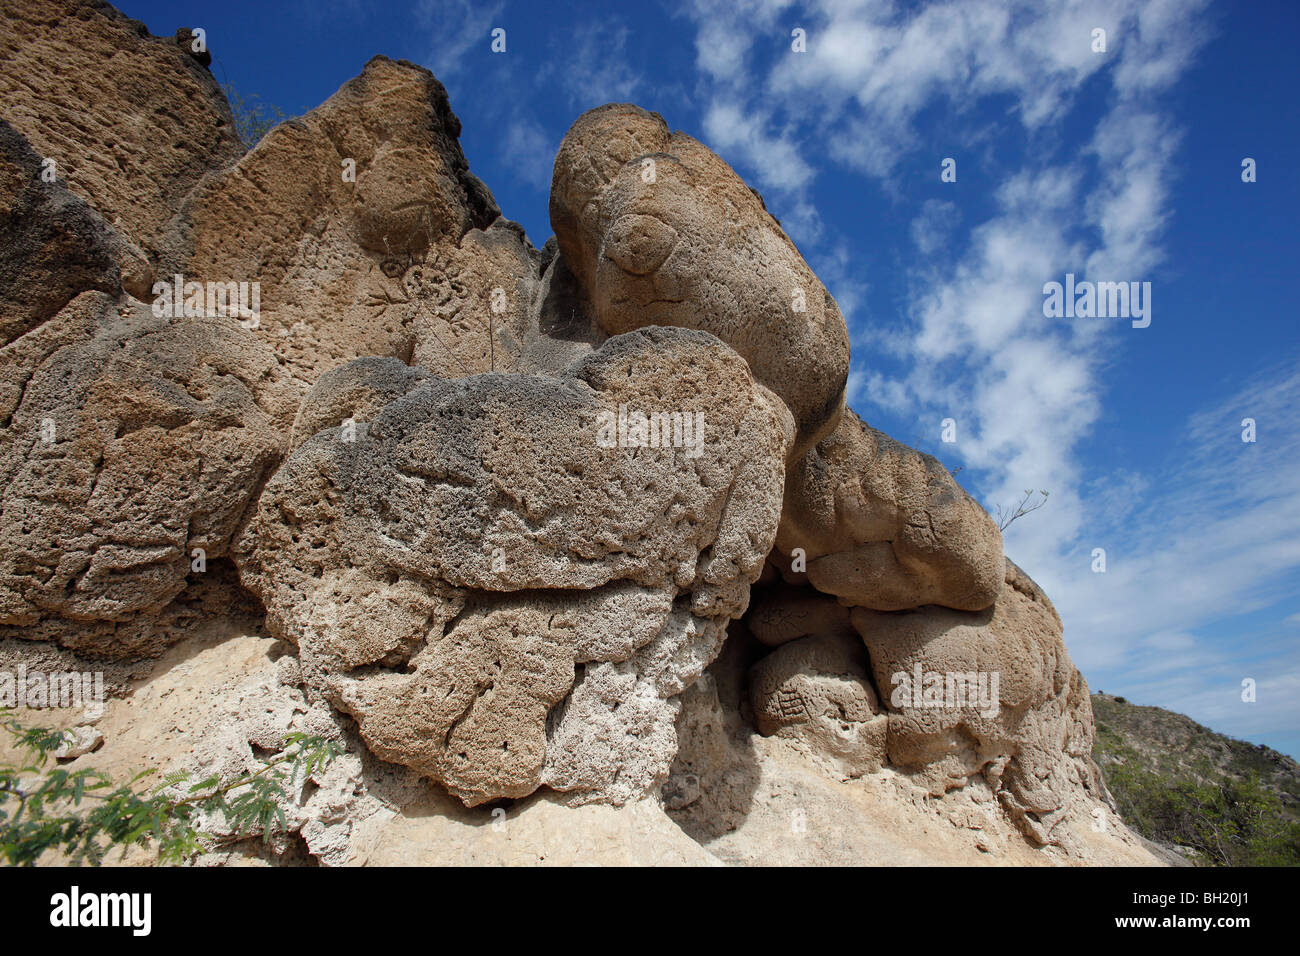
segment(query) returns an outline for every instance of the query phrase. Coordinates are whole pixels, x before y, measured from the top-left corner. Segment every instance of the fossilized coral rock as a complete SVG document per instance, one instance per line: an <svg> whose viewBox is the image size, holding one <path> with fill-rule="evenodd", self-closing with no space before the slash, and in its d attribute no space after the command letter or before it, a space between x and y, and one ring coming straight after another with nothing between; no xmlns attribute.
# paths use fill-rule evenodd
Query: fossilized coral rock
<svg viewBox="0 0 1300 956"><path fill-rule="evenodd" d="M305 701L351 716L373 754L438 782L467 805L553 788L569 804L637 801L675 774L664 793L701 834L738 826L774 753L835 784L892 765L933 791L969 784L1007 811L1036 842L1054 842L1076 796L1097 792L1086 687L1063 649L1060 622L1039 589L1003 557L999 530L938 462L888 439L843 408L849 336L835 303L758 197L718 155L633 105L601 106L576 121L555 160L550 212L557 238L536 250L468 168L445 90L426 69L378 56L322 106L271 131L247 154L191 34L159 39L100 3L0 1L0 86L10 124L0 123L0 224L12 253L0 268L0 632L55 641L97 656L152 654L215 607L249 614L296 647ZM997 711L895 704L891 677L917 667L942 673L998 673ZM153 278L257 285L257 321L152 310ZM761 575L764 588L713 674L697 686ZM313 837L317 855L346 858L345 826ZM328 785L347 792L360 763ZM42 158L55 158L58 181L44 181Z"/></svg>
<svg viewBox="0 0 1300 956"><path fill-rule="evenodd" d="M323 430L297 448L268 486L248 532L244 579L264 598L272 630L293 641L341 707L356 716L375 752L440 780L468 802L528 794L542 782L577 795L618 801L640 795L665 774L674 752L675 697L717 655L728 618L742 614L776 529L785 454L793 434L787 411L752 379L744 361L707 333L654 328L613 339L560 378L494 375L427 381L390 404L346 441L340 427ZM622 412L702 412L704 442L697 447L602 447L602 424Z"/></svg>
<svg viewBox="0 0 1300 956"><path fill-rule="evenodd" d="M803 637L839 633L852 633L849 617L849 610L832 596L822 594L810 588L781 586L764 594L746 616L746 624L750 632L763 644L775 647Z"/></svg>
<svg viewBox="0 0 1300 956"><path fill-rule="evenodd" d="M16 130L0 119L0 232L4 237L7 252L0 262L0 347L50 319L80 293L91 289L115 294L125 288L137 296L147 296L153 271L141 250L107 224L94 209L68 191L61 181L46 182L40 158Z"/></svg>
<svg viewBox="0 0 1300 956"><path fill-rule="evenodd" d="M793 413L799 431L795 452L811 445L834 426L842 408L849 360L847 329L836 304L758 197L723 160L685 133L671 133L660 116L627 104L610 104L585 113L569 130L556 157L550 202L551 219L561 251L589 299L599 326L611 335L650 325L684 326L713 332L749 361L756 378L778 394Z"/></svg>

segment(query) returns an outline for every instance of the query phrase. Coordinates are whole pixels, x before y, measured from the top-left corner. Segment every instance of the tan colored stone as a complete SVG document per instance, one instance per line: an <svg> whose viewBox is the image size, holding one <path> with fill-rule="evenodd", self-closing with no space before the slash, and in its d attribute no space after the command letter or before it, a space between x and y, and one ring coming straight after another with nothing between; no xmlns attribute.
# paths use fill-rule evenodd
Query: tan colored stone
<svg viewBox="0 0 1300 956"><path fill-rule="evenodd" d="M208 572L193 569L199 550L205 566L225 556L235 530L281 452L278 436L254 396L254 384L275 366L272 356L235 323L157 319L146 306L87 291L49 322L0 350L0 382L5 387L7 412L0 441L0 627L23 629L106 654L137 653L154 642L149 626L134 637L103 640L100 625L131 625L163 611L190 582Z"/></svg>
<svg viewBox="0 0 1300 956"><path fill-rule="evenodd" d="M1060 618L1045 595L1023 571L1008 560L1004 588L994 607L973 613L932 606L893 614L854 608L851 618L868 649L877 688L889 713L888 754L890 763L911 772L937 793L965 785L975 774L984 777L1029 835L1041 843L1051 842L1053 829L1065 818L1072 800L1085 790L1100 799L1099 774L1091 759L1093 724L1086 683L1073 665L1063 643ZM994 706L985 708L978 691L963 691L947 682L967 679L984 679ZM925 679L919 689L936 688L933 701L912 694L918 669Z"/></svg>
<svg viewBox="0 0 1300 956"><path fill-rule="evenodd" d="M807 637L784 644L762 659L750 670L750 698L758 729L764 736L779 735L795 741L814 763L825 765L844 780L880 770L885 761L887 717L881 713L868 673L868 661L860 640L853 635L840 632Z"/></svg>
<svg viewBox="0 0 1300 956"><path fill-rule="evenodd" d="M849 619L849 609L838 602L834 597L822 594L809 587L792 587L787 585L774 587L765 591L746 616L746 627L763 644L774 647L805 637L838 633L853 633Z"/></svg>
<svg viewBox="0 0 1300 956"><path fill-rule="evenodd" d="M469 170L457 139L461 130L442 86L426 69L378 56L322 106L273 130L236 164L208 178L194 192L169 235L160 275L182 274L187 280L259 282L261 314L253 334L273 350L293 388L273 409L286 432L307 392L322 374L361 356L395 357L446 378L514 368L530 321L539 260L520 229L503 219L489 191Z"/></svg>
<svg viewBox="0 0 1300 956"><path fill-rule="evenodd" d="M125 288L136 296L147 296L153 272L142 251L106 223L95 210L67 190L61 181L45 182L40 158L16 129L0 119L0 235L4 236L6 253L0 260L0 347L52 318L82 291L94 290L115 294Z"/></svg>
<svg viewBox="0 0 1300 956"><path fill-rule="evenodd" d="M442 782L467 803L525 795L544 783L578 801L636 799L663 780L675 751L674 700L719 652L728 619L742 614L775 532L791 425L785 407L755 382L742 359L711 335L682 329L650 329L612 339L559 378L495 374L448 381L432 377L385 407L348 440L340 427L325 428L299 446L268 485L239 552L244 581L263 598L272 632L291 641L336 705L355 716L374 751ZM601 447L602 415L620 411L704 414L703 443L671 447ZM344 369L337 381L359 377Z"/></svg>
<svg viewBox="0 0 1300 956"><path fill-rule="evenodd" d="M661 116L628 104L610 104L584 113L569 130L556 157L550 203L551 220L562 254L585 292L598 325L611 336L653 324L703 329L716 335L747 359L757 379L775 392L794 414L798 435L794 453L801 453L834 427L843 406L849 356L847 328L835 302L758 197L722 159L683 132L670 133Z"/></svg>
<svg viewBox="0 0 1300 956"><path fill-rule="evenodd" d="M817 590L840 597L842 603L880 610L898 610L934 604L965 610L978 610L990 606L998 595L1004 574L1001 535L986 511L960 487L939 461L901 444L865 424L850 410L842 417L835 431L789 469L777 549L787 557L798 547L805 552L808 580Z"/></svg>
<svg viewBox="0 0 1300 956"><path fill-rule="evenodd" d="M104 3L91 0L0 0L0 95L5 119L29 141L37 153L57 162L58 178L138 247L154 253L158 239L188 193L206 173L230 163L243 152L229 106L203 60L211 55L196 56L176 38L151 36L145 26Z"/></svg>

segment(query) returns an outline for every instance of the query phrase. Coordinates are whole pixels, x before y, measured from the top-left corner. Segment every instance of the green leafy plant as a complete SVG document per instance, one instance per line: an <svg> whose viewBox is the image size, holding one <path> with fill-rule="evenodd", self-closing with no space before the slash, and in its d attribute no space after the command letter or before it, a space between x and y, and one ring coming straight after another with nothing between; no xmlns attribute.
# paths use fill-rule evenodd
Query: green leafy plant
<svg viewBox="0 0 1300 956"><path fill-rule="evenodd" d="M1094 752L1123 821L1148 839L1195 851L1194 862L1212 866L1300 866L1300 822L1293 797L1275 782L1269 786L1264 773L1270 766L1250 745L1207 732L1177 732L1184 725L1197 726L1180 715L1126 704L1122 698L1094 698L1096 733ZM1159 741L1158 746L1139 747L1140 741Z"/></svg>
<svg viewBox="0 0 1300 956"><path fill-rule="evenodd" d="M259 836L266 842L287 826L283 810L287 783L324 769L343 750L336 742L295 732L284 737L282 752L260 762L262 767L223 783L216 775L190 784L188 771L168 774L150 789L141 783L157 771L143 770L124 785L115 785L104 773L90 768L72 771L50 764L50 758L66 738L64 731L25 727L6 713L2 724L22 758L14 765L0 765L0 858L11 865L32 865L48 850L62 851L73 864L99 865L111 849L156 845L159 864L177 864L224 845ZM198 817L220 813L230 834L219 839L199 833Z"/></svg>
<svg viewBox="0 0 1300 956"><path fill-rule="evenodd" d="M236 132L247 149L252 149L266 133L289 117L277 106L265 103L256 95L245 97L236 90L231 83L222 84L222 89L226 96L235 120Z"/></svg>

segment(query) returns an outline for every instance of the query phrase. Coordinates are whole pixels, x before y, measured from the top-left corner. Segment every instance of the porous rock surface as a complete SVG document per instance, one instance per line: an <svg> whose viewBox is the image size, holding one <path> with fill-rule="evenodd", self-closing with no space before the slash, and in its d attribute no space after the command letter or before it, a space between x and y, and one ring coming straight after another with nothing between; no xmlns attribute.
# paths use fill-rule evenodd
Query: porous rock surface
<svg viewBox="0 0 1300 956"><path fill-rule="evenodd" d="M354 715L375 752L440 780L469 803L527 795L541 783L588 798L634 798L665 773L674 752L675 697L717 654L728 619L742 614L776 532L790 414L752 379L744 361L710 335L689 330L656 328L616 337L558 377L488 374L452 380L426 376L348 437L341 427L322 429L293 452L262 494L240 571L266 604L271 632L294 642L340 708ZM620 407L708 409L701 447L608 449L597 443L601 414ZM327 393L355 381L351 366L319 382L308 405L330 406Z"/></svg>
<svg viewBox="0 0 1300 956"><path fill-rule="evenodd" d="M843 407L849 356L847 329L836 303L757 196L720 157L683 132L670 133L662 117L627 104L612 104L586 112L569 130L556 156L549 212L560 250L584 290L599 326L612 335L653 324L707 329L736 350L750 363L756 377L779 395L795 417L800 452L833 427Z"/></svg>
<svg viewBox="0 0 1300 956"><path fill-rule="evenodd" d="M195 52L188 28L174 37L152 37L145 27L101 0L1 0L0 5L0 99L4 117L43 158L53 159L59 179L136 245L150 251L189 192L212 169L235 159L243 151L228 103L204 61L211 54Z"/></svg>
<svg viewBox="0 0 1300 956"><path fill-rule="evenodd" d="M921 672L947 675L998 674L999 685L995 708L986 708L968 693L965 702L945 701L945 706L918 706L914 695L906 695L889 712L887 746L890 763L912 771L936 792L962 786L973 776L982 775L1010 813L1032 839L1047 844L1077 792L1103 793L1099 774L1091 758L1094 725L1087 684L1071 662L1063 641L1061 620L1045 593L1015 564L1007 560L1004 588L994 607L974 614L935 606L892 614L854 608L851 620L869 648L877 685L890 699L898 688L893 675Z"/></svg>
<svg viewBox="0 0 1300 956"><path fill-rule="evenodd" d="M556 237L537 249L468 169L445 88L424 68L378 56L318 109L280 125L247 151L192 33L160 39L102 2L4 2L0 39L0 226L12 253L0 267L0 630L7 656L54 641L67 653L121 662L189 647L205 624L234 618L287 652L273 683L231 684L192 753L205 772L240 773L283 732L308 727L348 744L348 760L304 786L290 809L308 856L329 863L392 859L395 837L369 827L409 803L450 822L449 798L465 808L515 799L532 826L549 827L564 812L663 835L665 814L724 859L756 860L752 840L773 840L774 812L807 813L837 834L831 858L849 863L868 851L852 818L895 789L904 808L943 805L954 826L981 833L972 854L1006 850L992 813L1036 847L1088 859L1080 824L1108 799L1090 755L1093 726L1085 683L1065 652L1060 619L1041 590L1003 555L999 529L940 463L875 431L844 405L849 336L836 304L755 192L709 148L632 104L600 106L577 119L556 155L549 212ZM982 707L894 698L898 674L998 675L996 700ZM257 283L256 314L158 309L178 275L181 282ZM657 861L702 862L695 850L667 841ZM248 700L265 704L267 720L240 717ZM794 848L784 859L818 863L817 852Z"/></svg>
<svg viewBox="0 0 1300 956"><path fill-rule="evenodd" d="M758 731L766 736L775 734L790 737L804 744L812 760L824 761L848 779L879 770L885 762L886 730L889 718L881 712L876 694L867 673L868 661L862 642L842 633L831 632L788 642L755 664L749 675L751 702Z"/></svg>
<svg viewBox="0 0 1300 956"><path fill-rule="evenodd" d="M159 648L151 622L210 564L227 555L233 533L280 454L280 439L266 412L257 405L250 384L272 368L274 359L232 324L158 319L143 304L88 290L47 323L0 349L0 386L8 389L8 415L0 442L0 632L59 637L65 645L112 657Z"/></svg>
<svg viewBox="0 0 1300 956"><path fill-rule="evenodd" d="M1001 535L988 513L964 491L937 460L897 442L862 422L851 410L845 412L836 429L792 467L788 476L784 515L776 547L787 556L802 548L806 560L808 581L821 592L836 595L847 604L881 610L897 610L934 604L965 610L980 610L994 604L1004 575Z"/></svg>

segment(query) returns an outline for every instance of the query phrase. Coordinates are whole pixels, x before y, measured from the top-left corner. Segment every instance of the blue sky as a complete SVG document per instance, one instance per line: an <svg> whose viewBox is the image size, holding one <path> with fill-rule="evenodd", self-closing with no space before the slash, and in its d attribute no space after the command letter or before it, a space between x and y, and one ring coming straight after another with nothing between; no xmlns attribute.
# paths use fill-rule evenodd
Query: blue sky
<svg viewBox="0 0 1300 956"><path fill-rule="evenodd" d="M555 4L418 0L412 3L120 1L119 7L160 35L184 26L206 28L217 78L296 115L319 105L378 52L429 66L448 88L471 166L538 247L550 236L546 199L555 148L579 112L608 101L634 101L712 146L755 186L840 303L854 340L849 403L871 424L942 459L990 510L1014 503L1022 489L1050 489L1049 502L1008 529L1006 551L1047 589L1065 620L1067 646L1092 687L1183 712L1215 729L1300 756L1300 343L1292 284L1297 274L1297 48L1300 4L1285 0L1209 4L1200 0L962 0L926 3L752 0ZM1151 325L1139 330L1123 319L1044 318L1042 285L1070 272L1085 280L1151 282ZM956 159L957 182L940 182L943 158ZM506 29L506 53L491 53L491 30ZM1242 183L1243 158L1257 161L1257 182ZM1242 418L1256 420L1257 442L1242 442ZM956 442L941 442L942 419L956 421ZM1105 548L1106 573L1094 573L1093 549ZM793 29L805 30L806 53L792 51ZM1106 52L1094 52L1093 29L1106 29ZM1256 681L1256 701L1242 701L1242 680Z"/></svg>

